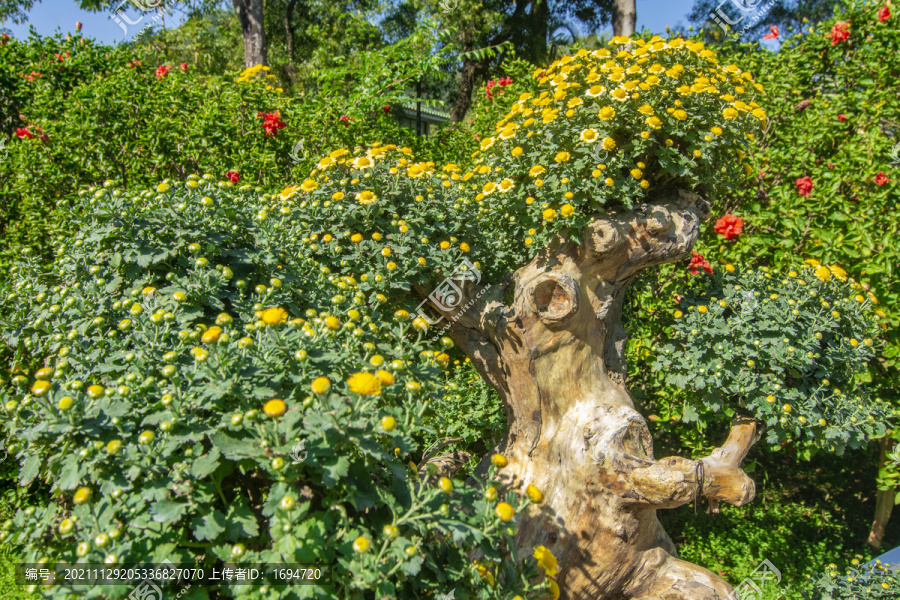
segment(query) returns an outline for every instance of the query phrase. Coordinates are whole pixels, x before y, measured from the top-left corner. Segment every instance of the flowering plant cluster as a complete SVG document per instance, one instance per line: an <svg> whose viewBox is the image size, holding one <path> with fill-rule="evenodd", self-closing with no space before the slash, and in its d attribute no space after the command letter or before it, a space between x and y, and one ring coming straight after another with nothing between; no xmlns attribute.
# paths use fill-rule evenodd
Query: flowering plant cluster
<svg viewBox="0 0 900 600"><path fill-rule="evenodd" d="M11 457L20 463L20 484L50 486L54 500L18 513L2 534L31 561L98 562L190 562L197 556L272 563L321 561L334 567L333 588L304 588L313 597L352 597L373 588L380 596L421 597L455 588L474 598L522 597L553 584L539 580L536 559L517 560L511 556L516 514L530 502L541 502L540 490L500 491L494 475L506 462L499 454L483 484L420 471L424 440L437 437L425 418L440 392L452 342L429 348L426 324L392 302L390 268L360 260L342 232L326 229L314 206L298 207L289 190L273 197L206 176L161 182L155 189L126 194L108 185L83 192L75 234L57 248L57 259L47 272L34 260L19 265L1 295L0 335L16 350L10 378L2 387L0 421ZM287 598L291 589L222 585L222 593L256 599ZM63 599L81 591L60 584L45 591L47 597ZM291 452L302 442L307 455L302 463L291 462ZM125 597L128 588L106 589L110 598ZM538 563L547 568L552 557L542 553ZM353 201L366 211L363 195ZM347 251L336 250L338 234Z"/></svg>
<svg viewBox="0 0 900 600"><path fill-rule="evenodd" d="M896 598L900 587L900 576L895 567L877 562L860 566L858 560L853 560L854 567L849 568L842 574L838 572L836 564L829 564L827 570L818 576L810 577L799 590L804 600L887 600Z"/></svg>
<svg viewBox="0 0 900 600"><path fill-rule="evenodd" d="M674 188L699 189L713 196L730 176L719 169L745 169L733 156L767 117L756 101L763 89L745 72L733 65L719 66L714 53L701 44L655 37L649 40L612 39L610 47L590 52L584 49L535 72L534 90L522 93L490 137L483 138L476 159L484 182L476 200L492 195L490 205L529 218L507 243L542 244L565 228L576 237L594 213L623 205L628 208L650 195Z"/></svg>
<svg viewBox="0 0 900 600"><path fill-rule="evenodd" d="M841 454L846 446L855 448L867 443L870 437L884 435L890 405L873 398L857 378L875 354L876 337L880 329L874 321L875 295L866 292L836 265L829 268L814 261L800 269L781 273L764 268L742 272L730 265L711 276L696 277L672 314L668 342L657 347L653 370L664 371L666 382L689 393L680 412L687 423L721 411L747 413L765 422L768 427L767 441L774 444L793 439L811 439Z"/></svg>

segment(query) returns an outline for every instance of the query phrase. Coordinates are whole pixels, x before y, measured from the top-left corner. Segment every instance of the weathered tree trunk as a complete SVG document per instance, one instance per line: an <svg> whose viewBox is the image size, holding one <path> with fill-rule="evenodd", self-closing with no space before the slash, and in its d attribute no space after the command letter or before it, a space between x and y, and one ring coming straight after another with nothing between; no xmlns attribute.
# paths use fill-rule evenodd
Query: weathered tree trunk
<svg viewBox="0 0 900 600"><path fill-rule="evenodd" d="M484 64L480 61L465 59L460 74L460 80L456 97L449 121L451 123L457 123L463 120L471 105L472 101L472 94L477 80L484 70Z"/></svg>
<svg viewBox="0 0 900 600"><path fill-rule="evenodd" d="M615 5L613 17L613 26L614 36L630 36L635 33L636 21L636 0L615 0Z"/></svg>
<svg viewBox="0 0 900 600"><path fill-rule="evenodd" d="M245 67L267 64L267 46L263 16L263 0L231 0L237 14L242 30L244 49Z"/></svg>
<svg viewBox="0 0 900 600"><path fill-rule="evenodd" d="M895 490L889 489L887 490L878 490L876 494L876 503L874 520L870 530L867 542L870 546L876 549L881 549L883 536L888 522L891 516L894 505ZM887 454L891 449L894 440L888 436L881 438L879 462L878 465L879 470L887 463Z"/></svg>
<svg viewBox="0 0 900 600"><path fill-rule="evenodd" d="M754 419L736 422L725 445L700 461L675 457L655 460L649 431L625 387L625 334L620 321L625 288L645 268L689 257L700 223L709 213L709 205L696 195L683 192L631 212L622 210L594 221L583 233L583 243L561 242L546 249L502 284L477 297L478 283L467 282L460 305L475 302L463 315L441 313L454 321L449 333L503 399L507 415L507 431L496 451L506 455L510 464L500 472L506 486L520 490L532 483L543 492L543 503L533 506L519 525L518 547L529 554L536 545L547 546L559 560L558 581L563 599L725 600L732 588L712 572L676 558L675 548L656 517L656 509L676 507L705 497L715 512L721 500L741 506L755 497L754 483L738 466L758 436ZM510 306L503 303L504 295L512 291ZM485 457L478 472L486 470L489 458Z"/></svg>

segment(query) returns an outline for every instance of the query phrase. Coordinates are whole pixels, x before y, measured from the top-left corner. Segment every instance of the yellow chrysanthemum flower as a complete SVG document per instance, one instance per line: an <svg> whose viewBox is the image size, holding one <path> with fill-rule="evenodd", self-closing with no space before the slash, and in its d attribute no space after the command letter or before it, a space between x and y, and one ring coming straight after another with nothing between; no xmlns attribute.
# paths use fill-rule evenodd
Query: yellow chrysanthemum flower
<svg viewBox="0 0 900 600"><path fill-rule="evenodd" d="M616 113L615 109L611 106L607 106L602 108L599 112L599 118L602 120L607 121L611 120L615 117Z"/></svg>
<svg viewBox="0 0 900 600"><path fill-rule="evenodd" d="M348 386L352 392L363 395L377 395L381 393L382 381L374 374L366 372L358 372L351 376L348 381Z"/></svg>
<svg viewBox="0 0 900 600"><path fill-rule="evenodd" d="M558 571L558 562L557 560L550 550L543 546L537 546L534 550L533 556L537 561L539 567L544 569L546 575L552 577L556 575Z"/></svg>
<svg viewBox="0 0 900 600"><path fill-rule="evenodd" d="M287 320L288 314L285 309L278 307L274 307L262 311L261 320L267 325L276 325L282 323Z"/></svg>
<svg viewBox="0 0 900 600"><path fill-rule="evenodd" d="M372 191L366 190L357 194L356 197L360 204L367 205L377 201L377 197Z"/></svg>

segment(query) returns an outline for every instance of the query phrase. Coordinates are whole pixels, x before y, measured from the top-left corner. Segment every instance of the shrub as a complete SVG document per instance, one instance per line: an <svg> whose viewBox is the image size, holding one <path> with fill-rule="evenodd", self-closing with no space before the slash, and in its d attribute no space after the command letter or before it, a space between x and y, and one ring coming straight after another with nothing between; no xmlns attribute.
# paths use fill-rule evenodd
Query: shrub
<svg viewBox="0 0 900 600"><path fill-rule="evenodd" d="M12 383L30 389L3 393L6 437L20 440L9 449L20 459L20 484L39 480L52 487L53 499L12 519L12 542L26 548L28 560L99 562L189 562L193 556L224 560L333 564L334 588L315 588L314 597L352 596L365 589L408 598L455 587L481 599L528 588L534 568L509 557L507 528L494 511L502 499L520 509L528 500L488 491L494 473L483 483L442 485L416 477L406 464L422 454L423 439L435 437L421 418L438 393L448 354L431 350L421 324L385 300L388 278L375 269L352 276L315 258L305 215L281 199L205 178L191 178L137 194L102 187L87 195L80 233L59 248L58 258L47 275L33 262L16 268L16 292L6 289L2 330L20 359ZM283 598L291 590L225 585L219 593L250 598ZM46 366L32 373L26 368L28 356L46 357ZM66 598L75 590L59 584L47 591L50 597ZM302 440L307 456L300 465L289 463ZM109 597L125 597L130 587L104 588ZM477 549L485 564L476 565L467 557Z"/></svg>
<svg viewBox="0 0 900 600"><path fill-rule="evenodd" d="M730 265L713 276L694 277L672 317L668 343L654 349L657 357L652 369L665 372L665 383L691 391L678 415L685 423L706 419L723 410L727 417L737 410L749 413L769 426L767 442L775 444L791 439L811 439L841 454L846 445L857 448L885 432L884 423L890 415L889 405L869 399L867 387L858 385L856 377L875 354L873 338L879 333L872 311L873 295L867 294L838 267L827 268L814 262L798 272L774 273L765 267L757 271L740 272Z"/></svg>
<svg viewBox="0 0 900 600"><path fill-rule="evenodd" d="M522 92L491 138L483 139L474 170L416 160L410 148L375 144L366 151L336 150L321 158L308 177L274 195L208 177L167 178L150 190L121 192L111 184L88 191L70 213L72 235L56 245L57 260L45 274L35 261L18 267L6 292L1 331L16 353L5 408L7 436L24 440L15 444L22 485L44 480L59 500L14 517L15 542L26 547L29 559L117 561L236 557L262 561L334 559L336 596L349 596L374 585L378 595L420 597L453 583L476 598L528 593L538 573L530 558L522 562L509 537L515 532L498 520L493 467L482 483L419 480L404 469L433 435L422 420L450 356L429 344L429 315L413 315L412 291L420 293L463 266L463 276L495 280L548 244L573 235L597 212L627 207L680 186L714 188L722 158L765 118L751 97L752 81L735 67L719 67L703 45L655 39L624 49L627 39L612 40L613 51L581 52L538 73L531 92ZM240 157L248 145L283 144L278 122L290 123L290 105L253 70L244 74L248 88L224 86L222 97L244 115L253 140L228 141ZM184 97L172 111L199 104L205 89L193 90L178 71L134 77L138 89L154 86ZM254 151L243 169L261 172L278 162L277 153ZM280 461L302 440L310 454L300 468L286 468ZM509 490L501 521L528 503ZM265 130L242 94L266 103ZM200 123L214 133L240 124L211 118ZM281 593L239 587L222 593L262 597ZM587 127L612 107L619 119ZM541 550L538 562L550 576L552 560ZM63 598L69 591L57 585L49 592ZM606 140L604 163L594 156ZM154 113L166 115L168 106L155 104ZM180 133L166 142L177 151Z"/></svg>
<svg viewBox="0 0 900 600"><path fill-rule="evenodd" d="M112 180L126 189L141 189L167 178L209 172L221 176L233 169L245 183L278 184L308 173L321 155L333 149L388 140L401 145L415 140L415 135L382 108L405 97L406 83L421 74L433 72L446 57L426 55L421 35L391 47L361 53L352 64L316 72L318 87L291 97L282 90L268 68L251 68L240 74L205 76L192 63L168 63L150 47L110 49L76 38L37 38L24 42L10 38L0 49L0 57L9 61L8 79L19 77L12 71L37 70L45 74L33 82L16 78L9 106L1 107L10 123L8 134L19 128L28 132L8 140L0 166L0 232L3 242L0 252L0 278L21 247L29 247L48 257L53 246L65 235L68 213L79 187ZM264 129L264 115L277 115L283 129ZM69 52L60 63L53 52Z"/></svg>

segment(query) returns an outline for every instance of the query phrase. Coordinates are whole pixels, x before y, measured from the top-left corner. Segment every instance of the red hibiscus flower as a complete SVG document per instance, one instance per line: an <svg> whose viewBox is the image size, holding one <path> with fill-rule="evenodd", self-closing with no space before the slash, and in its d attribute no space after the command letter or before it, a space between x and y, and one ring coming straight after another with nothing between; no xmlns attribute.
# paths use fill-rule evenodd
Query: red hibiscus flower
<svg viewBox="0 0 900 600"><path fill-rule="evenodd" d="M843 122L847 120L847 117L843 114L839 114L837 118L840 122Z"/></svg>
<svg viewBox="0 0 900 600"><path fill-rule="evenodd" d="M15 134L21 139L32 139L34 136L27 127L16 128Z"/></svg>
<svg viewBox="0 0 900 600"><path fill-rule="evenodd" d="M779 36L779 29L778 25L770 25L770 32L761 38L766 40L770 39L777 39Z"/></svg>
<svg viewBox="0 0 900 600"><path fill-rule="evenodd" d="M890 8L886 2L885 4L878 12L879 22L885 22L891 17L891 13Z"/></svg>
<svg viewBox="0 0 900 600"><path fill-rule="evenodd" d="M390 105L385 105L383 108L383 112L385 113L389 113L391 110L391 109Z"/></svg>
<svg viewBox="0 0 900 600"><path fill-rule="evenodd" d="M503 87L505 87L513 83L512 77L507 76L497 80L489 80L485 87L485 91L487 96L489 100L493 100L494 94L499 93ZM500 86L500 89L494 90L495 86Z"/></svg>
<svg viewBox="0 0 900 600"><path fill-rule="evenodd" d="M489 80L485 86L485 90L487 97L489 100L493 100L493 96L492 89L496 84L497 83L493 80Z"/></svg>
<svg viewBox="0 0 900 600"><path fill-rule="evenodd" d="M266 133L266 137L272 137L276 136L278 130L283 128L287 125L280 120L280 109L272 113L257 112L257 117L263 119L262 127Z"/></svg>
<svg viewBox="0 0 900 600"><path fill-rule="evenodd" d="M156 69L155 73L157 78L160 79L164 78L167 74L173 67L170 65L161 65Z"/></svg>
<svg viewBox="0 0 900 600"><path fill-rule="evenodd" d="M799 194L808 198L810 197L810 193L814 186L814 184L809 176L806 176L801 178L796 179L795 184L797 188Z"/></svg>
<svg viewBox="0 0 900 600"><path fill-rule="evenodd" d="M837 43L845 41L849 38L850 32L850 24L846 22L839 22L834 25L831 31L831 39L832 45L836 45Z"/></svg>
<svg viewBox="0 0 900 600"><path fill-rule="evenodd" d="M882 172L879 172L875 177L875 183L879 186L883 186L892 180L888 179L886 175Z"/></svg>
<svg viewBox="0 0 900 600"><path fill-rule="evenodd" d="M715 224L714 229L717 233L725 237L726 240L732 240L742 233L743 219L740 217L736 217L730 214L727 214L717 220Z"/></svg>
<svg viewBox="0 0 900 600"><path fill-rule="evenodd" d="M235 184L239 182L240 178L239 174L235 171L232 170L227 172L225 176L231 181L231 183Z"/></svg>
<svg viewBox="0 0 900 600"><path fill-rule="evenodd" d="M702 255L692 251L692 258L688 266L691 271L691 275L696 275L702 270L708 273L712 274L713 270L710 264L706 261Z"/></svg>
<svg viewBox="0 0 900 600"><path fill-rule="evenodd" d="M188 67L187 63L183 62L179 64L179 66L182 71L186 72Z"/></svg>

